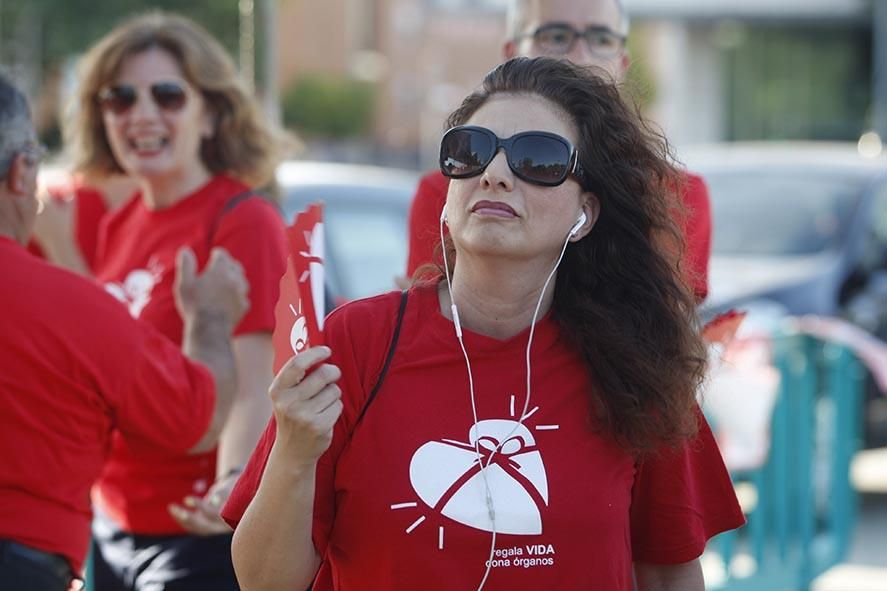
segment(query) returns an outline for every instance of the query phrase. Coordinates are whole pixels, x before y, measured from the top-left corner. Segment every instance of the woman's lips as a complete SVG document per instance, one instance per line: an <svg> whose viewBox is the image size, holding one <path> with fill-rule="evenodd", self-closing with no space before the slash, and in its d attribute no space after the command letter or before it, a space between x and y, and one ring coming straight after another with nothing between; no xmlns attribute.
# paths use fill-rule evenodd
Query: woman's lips
<svg viewBox="0 0 887 591"><path fill-rule="evenodd" d="M474 205L471 212L483 215L488 215L505 218L511 218L518 217L517 213L509 206L503 202L485 201L480 201Z"/></svg>

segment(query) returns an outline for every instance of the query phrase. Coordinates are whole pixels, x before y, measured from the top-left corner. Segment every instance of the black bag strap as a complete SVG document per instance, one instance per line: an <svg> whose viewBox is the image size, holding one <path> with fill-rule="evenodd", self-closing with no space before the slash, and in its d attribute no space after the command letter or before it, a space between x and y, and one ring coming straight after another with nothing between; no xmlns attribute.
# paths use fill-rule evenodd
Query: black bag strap
<svg viewBox="0 0 887 591"><path fill-rule="evenodd" d="M229 198L216 215L211 223L206 245L211 248L219 227L224 216L232 210L239 204L249 198L258 195L253 189L248 189Z"/></svg>
<svg viewBox="0 0 887 591"><path fill-rule="evenodd" d="M392 360L397 346L402 325L408 297L408 290L402 290L400 303L397 315L396 323L392 338L383 367L377 380L367 399L367 400L355 424L355 428L361 422L369 407L375 398L383 383Z"/></svg>

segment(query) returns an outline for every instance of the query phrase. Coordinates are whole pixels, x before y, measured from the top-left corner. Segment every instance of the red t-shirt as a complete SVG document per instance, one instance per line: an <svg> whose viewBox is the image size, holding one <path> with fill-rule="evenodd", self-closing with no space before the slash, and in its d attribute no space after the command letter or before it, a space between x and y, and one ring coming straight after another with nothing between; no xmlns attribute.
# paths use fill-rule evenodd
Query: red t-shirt
<svg viewBox="0 0 887 591"><path fill-rule="evenodd" d="M112 432L126 440L132 450L161 449L168 453L184 453L205 434L215 405L212 376L203 368L184 359L179 348L154 329L133 320L119 304L95 284L28 254L19 244L0 237L0 308L5 316L0 336L0 479L0 537L65 556L78 573L87 551L91 513L88 490L98 477L108 452Z"/></svg>
<svg viewBox="0 0 887 591"><path fill-rule="evenodd" d="M342 369L343 414L335 427L332 445L318 463L313 533L314 544L324 559L315 589L362 589L371 580L375 589L476 589L484 572L491 542L490 523L472 441L506 442L488 471L498 529L496 558L486 589L563 589L581 586L617 591L632 589L632 560L666 564L686 562L700 556L708 537L744 523L732 485L708 426L701 417L700 436L679 451L666 451L640 465L610 438L595 432L590 421L590 383L580 355L568 346L550 315L538 323L532 350L532 393L526 420L518 425L525 398L525 352L528 330L504 342L464 330L464 338L473 371L478 424L474 425L465 363L451 322L440 314L436 288L412 288L397 349L381 390L356 430L354 424L381 369L393 330L400 294L389 294L344 305L328 317L324 336L333 353L332 361ZM272 422L224 509L223 517L236 526L256 490L276 433Z"/></svg>
<svg viewBox="0 0 887 591"><path fill-rule="evenodd" d="M412 277L416 270L426 263L442 264L440 257L434 258L435 249L440 241L440 215L446 200L449 180L437 169L421 178L409 212L409 248L407 268L407 276ZM687 171L682 195L686 212L685 216L686 264L689 280L698 301L703 301L708 294L708 266L711 250L711 212L708 190L702 178Z"/></svg>
<svg viewBox="0 0 887 591"><path fill-rule="evenodd" d="M184 246L191 246L201 267L205 264L212 246L222 246L243 265L249 284L250 309L235 330L235 335L271 331L274 325L273 311L278 295L279 281L285 269L286 247L283 223L275 208L264 199L251 196L225 211L228 201L247 190L246 186L232 178L220 175L198 190L165 209L148 210L139 194L103 222L96 262L96 278L111 293L127 305L131 314L153 326L176 344L181 344L183 325L175 306L172 289L177 251ZM215 479L216 451L200 455L170 454L164 450L132 450L122 438L115 437L109 461L96 488L95 499L104 512L127 531L146 534L171 534L184 532L168 513L167 506L189 495L203 495Z"/></svg>
<svg viewBox="0 0 887 591"><path fill-rule="evenodd" d="M75 240L85 261L90 269L94 268L100 221L109 210L101 192L96 189L78 184L75 184L70 192L76 202L75 229ZM28 250L41 258L46 258L43 250L33 239L28 246Z"/></svg>

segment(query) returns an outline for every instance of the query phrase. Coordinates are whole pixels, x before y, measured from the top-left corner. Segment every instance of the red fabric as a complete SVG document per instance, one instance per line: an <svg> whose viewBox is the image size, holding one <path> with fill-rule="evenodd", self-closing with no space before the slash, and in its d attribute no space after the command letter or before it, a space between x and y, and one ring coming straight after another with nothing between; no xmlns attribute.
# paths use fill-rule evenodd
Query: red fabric
<svg viewBox="0 0 887 591"><path fill-rule="evenodd" d="M66 556L78 573L87 552L91 514L89 488L98 477L108 451L112 431L127 440L133 449L162 449L169 453L181 453L195 445L207 429L215 405L212 376L203 368L184 359L179 349L160 333L132 319L121 306L95 284L35 258L17 244L0 237L0 308L5 316L0 337L0 464L0 537Z"/></svg>
<svg viewBox="0 0 887 591"><path fill-rule="evenodd" d="M420 179L409 213L409 248L407 266L407 276L412 277L417 269L426 263L442 264L440 257L435 258L434 254L437 246L440 242L440 216L446 201L449 179L437 170L428 173Z"/></svg>
<svg viewBox="0 0 887 591"><path fill-rule="evenodd" d="M638 468L632 458L607 437L596 434L590 422L589 380L580 356L566 345L555 322L549 317L539 322L533 342L532 393L524 426L518 425L525 398L525 352L528 330L504 342L464 330L475 383L475 395L480 433L508 442L488 472L497 516L497 566L493 568L486 589L559 589L589 587L618 591L632 589L632 560L679 564L699 556L708 536L743 524L743 518L717 447L703 419L699 438L678 453L658 455ZM451 322L440 314L436 289L420 287L412 289L397 350L381 391L357 428L353 426L380 371L393 330L400 294L389 294L347 304L332 313L325 324L326 342L334 352L332 361L342 369L343 415L335 427L332 445L318 463L313 535L316 548L325 559L314 589L362 589L369 580L379 589L475 589L483 576L491 539L481 477L477 475L474 448L469 444L474 424L465 363ZM222 513L235 526L257 490L275 435L270 425Z"/></svg>
<svg viewBox="0 0 887 591"><path fill-rule="evenodd" d="M273 308L278 296L279 280L285 269L286 246L282 221L272 204L256 196L242 201L229 211L222 212L228 200L248 189L241 183L227 176L217 176L202 188L165 209L149 210L138 194L103 222L97 256L96 277L109 291L127 304L131 314L153 326L176 344L181 344L183 326L175 306L172 290L177 250L187 245L193 249L201 267L205 264L212 246L222 246L243 265L249 284L250 309L234 332L238 334L272 331L274 324ZM189 495L202 495L215 479L215 451L200 455L172 455L162 450L133 450L120 437L115 437L109 461L97 486L95 498L104 512L128 532L148 534L171 534L184 532L168 514L167 506Z"/></svg>
<svg viewBox="0 0 887 591"><path fill-rule="evenodd" d="M426 263L441 264L439 257L434 259L434 252L440 240L440 215L446 200L449 180L439 171L428 172L420 181L409 212L409 248L407 268L407 276L412 277L416 270ZM711 213L708 189L700 176L687 172L682 195L686 211L685 226L687 250L685 255L688 279L699 302L703 301L708 294L708 266L711 250Z"/></svg>
<svg viewBox="0 0 887 591"><path fill-rule="evenodd" d="M108 211L107 205L101 192L96 189L80 185L75 185L72 190L73 198L76 202L75 227L75 239L89 268L94 269L96 251L98 239L100 221ZM39 257L46 258L43 250L33 239L28 246L29 251Z"/></svg>
<svg viewBox="0 0 887 591"><path fill-rule="evenodd" d="M685 269L689 275L688 279L698 301L703 302L707 296L709 288L708 281L708 269L711 252L712 229L711 208L710 200L707 186L701 176L687 172L682 194L685 211L684 227L686 244L685 259Z"/></svg>

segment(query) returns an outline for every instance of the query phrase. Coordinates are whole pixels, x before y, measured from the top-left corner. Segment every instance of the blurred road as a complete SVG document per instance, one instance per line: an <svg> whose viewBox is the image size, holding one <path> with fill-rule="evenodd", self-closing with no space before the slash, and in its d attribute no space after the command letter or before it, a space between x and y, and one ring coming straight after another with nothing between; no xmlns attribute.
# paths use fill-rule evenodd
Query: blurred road
<svg viewBox="0 0 887 591"><path fill-rule="evenodd" d="M819 578L812 587L812 591L887 591L887 494L867 494L862 496L859 510L858 523L847 559L844 563L832 569Z"/></svg>

